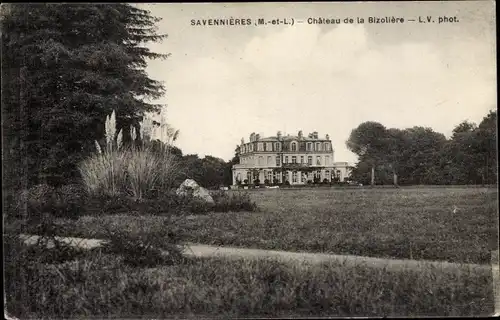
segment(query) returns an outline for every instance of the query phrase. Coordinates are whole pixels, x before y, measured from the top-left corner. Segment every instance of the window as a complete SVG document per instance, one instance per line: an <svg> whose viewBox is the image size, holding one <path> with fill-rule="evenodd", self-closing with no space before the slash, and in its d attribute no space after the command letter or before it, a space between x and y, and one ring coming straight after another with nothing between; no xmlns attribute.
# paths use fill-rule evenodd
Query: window
<svg viewBox="0 0 500 320"><path fill-rule="evenodd" d="M324 144L324 148L326 151L330 151L330 143L329 142L325 142Z"/></svg>
<svg viewBox="0 0 500 320"><path fill-rule="evenodd" d="M280 166L280 157L278 156L276 156L276 166Z"/></svg>
<svg viewBox="0 0 500 320"><path fill-rule="evenodd" d="M339 180L341 179L341 171L340 170L336 170L336 175Z"/></svg>
<svg viewBox="0 0 500 320"><path fill-rule="evenodd" d="M316 159L316 165L321 165L321 156L317 156Z"/></svg>
<svg viewBox="0 0 500 320"><path fill-rule="evenodd" d="M314 176L315 179L321 179L321 171L317 170L319 171L315 171Z"/></svg>
<svg viewBox="0 0 500 320"><path fill-rule="evenodd" d="M272 151L272 144L273 143L270 142L266 143L266 151Z"/></svg>
<svg viewBox="0 0 500 320"><path fill-rule="evenodd" d="M292 156L292 163L297 163L297 157L296 156Z"/></svg>
<svg viewBox="0 0 500 320"><path fill-rule="evenodd" d="M284 163L288 163L288 156L285 156L284 159Z"/></svg>
<svg viewBox="0 0 500 320"><path fill-rule="evenodd" d="M257 146L257 150L259 151L263 151L263 143L258 143Z"/></svg>
<svg viewBox="0 0 500 320"><path fill-rule="evenodd" d="M311 165L312 165L312 159L313 161L312 156L308 156L308 164Z"/></svg>
<svg viewBox="0 0 500 320"><path fill-rule="evenodd" d="M301 156L300 159L300 163L303 164L304 162L304 156Z"/></svg>
<svg viewBox="0 0 500 320"><path fill-rule="evenodd" d="M316 151L320 151L321 149L321 143L317 142L315 148Z"/></svg>
<svg viewBox="0 0 500 320"><path fill-rule="evenodd" d="M303 172L301 174L301 182L306 182L307 180L307 174Z"/></svg>
<svg viewBox="0 0 500 320"><path fill-rule="evenodd" d="M276 181L281 182L281 174L278 172L274 172L273 175L273 183L276 179Z"/></svg>
<svg viewBox="0 0 500 320"><path fill-rule="evenodd" d="M270 156L268 156L267 159L267 165L271 165L272 161L272 157Z"/></svg>
<svg viewBox="0 0 500 320"><path fill-rule="evenodd" d="M291 151L297 151L297 143L296 142L292 142L291 147Z"/></svg>
<svg viewBox="0 0 500 320"><path fill-rule="evenodd" d="M293 183L297 183L297 176L298 176L297 172L294 171L292 174L292 181Z"/></svg>
<svg viewBox="0 0 500 320"><path fill-rule="evenodd" d="M326 170L325 173L325 178L330 181L331 179L330 178L330 174L329 170Z"/></svg>
<svg viewBox="0 0 500 320"><path fill-rule="evenodd" d="M247 173L247 177L248 183L251 183L252 180L251 173L249 170Z"/></svg>
<svg viewBox="0 0 500 320"><path fill-rule="evenodd" d="M264 157L263 156L259 156L258 160L258 164L261 165L265 164L264 163Z"/></svg>
<svg viewBox="0 0 500 320"><path fill-rule="evenodd" d="M281 146L279 142L276 142L275 145L275 151L280 151L281 150Z"/></svg>
<svg viewBox="0 0 500 320"><path fill-rule="evenodd" d="M272 175L272 171L267 171L266 176L267 180L269 180L269 182L272 182L273 177Z"/></svg>
<svg viewBox="0 0 500 320"><path fill-rule="evenodd" d="M326 155L328 156L325 156L325 165L329 165L330 163L330 156Z"/></svg>
<svg viewBox="0 0 500 320"><path fill-rule="evenodd" d="M312 143L308 142L310 143L307 143L306 148L307 151L312 151Z"/></svg>

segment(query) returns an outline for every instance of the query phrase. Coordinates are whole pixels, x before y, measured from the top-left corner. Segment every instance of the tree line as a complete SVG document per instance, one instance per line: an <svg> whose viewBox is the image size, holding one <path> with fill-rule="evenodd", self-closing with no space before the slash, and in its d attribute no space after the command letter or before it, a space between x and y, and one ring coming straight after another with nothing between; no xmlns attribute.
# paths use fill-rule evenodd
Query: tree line
<svg viewBox="0 0 500 320"><path fill-rule="evenodd" d="M434 131L430 128L417 126L405 129L388 128L377 122L364 122L352 131L346 143L347 147L359 157L359 161L352 170L351 178L364 184L425 185L463 185L467 184L482 185L497 184L497 113L496 110L489 112L482 120L479 125L465 120L453 129L452 136L448 139L442 134Z"/></svg>
<svg viewBox="0 0 500 320"><path fill-rule="evenodd" d="M10 3L2 5L1 18L2 56L2 142L3 190L25 189L40 183L55 185L67 184L79 178L77 165L95 150L95 141L105 142L105 118L115 109L117 132L121 132L124 145L132 142L131 131L140 132L140 124L146 115L158 113L166 106L150 102L166 94L162 83L149 77L145 69L149 59L168 59L169 53L157 53L150 50L148 44L164 40L167 36L157 32L157 23L161 20L147 11L127 3L99 4ZM372 169L376 175L375 183L388 183L397 179L399 184L445 184L496 183L496 112L492 112L477 126L467 121L459 125L450 140L428 128L417 127L403 130L385 128L380 124L370 122L362 124L352 132L347 146L359 156L360 161L353 170L353 177L363 183L369 183ZM174 155L181 164L178 179L192 178L207 188L232 184L231 166L238 162L238 149L230 162L212 156L184 155L180 149L170 146ZM149 143L160 145L165 142L156 140ZM142 140L138 134L135 139Z"/></svg>

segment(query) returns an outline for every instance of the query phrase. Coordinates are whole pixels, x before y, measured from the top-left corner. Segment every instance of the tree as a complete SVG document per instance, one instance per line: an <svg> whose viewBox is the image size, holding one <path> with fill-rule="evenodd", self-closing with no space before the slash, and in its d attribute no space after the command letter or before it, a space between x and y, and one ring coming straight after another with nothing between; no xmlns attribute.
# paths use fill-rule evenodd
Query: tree
<svg viewBox="0 0 500 320"><path fill-rule="evenodd" d="M235 148L235 154L233 158L229 161L226 163L224 173L224 185L231 185L233 181L232 180L232 173L233 175L232 169L233 165L241 163L240 162L240 146L237 145Z"/></svg>
<svg viewBox="0 0 500 320"><path fill-rule="evenodd" d="M373 186L375 182L374 179L375 167L383 160L383 153L386 148L386 128L378 122L364 122L356 128L352 130L348 140L346 142L346 147L359 156L362 156L365 162L369 164L371 168L371 185Z"/></svg>
<svg viewBox="0 0 500 320"><path fill-rule="evenodd" d="M20 175L11 171L10 178L31 183L46 182L57 184L77 175L76 164L89 152L94 149L93 142L104 138L104 118L116 109L118 129L122 129L124 142L130 141L130 126L137 126L146 112L158 112L162 106L146 102L148 98L158 98L165 92L162 84L148 77L145 70L148 59L165 58L169 55L151 52L144 43L160 41L166 37L156 33L155 26L159 19L151 16L148 11L139 9L129 4L3 4L2 9L2 66L6 75L2 85L3 131L7 170L24 161L23 170Z"/></svg>
<svg viewBox="0 0 500 320"><path fill-rule="evenodd" d="M405 140L405 145L401 153L401 172L406 175L402 177L406 184L433 184L438 182L435 178L435 168L439 167L440 161L439 153L446 143L446 138L443 134L435 132L431 128L416 126L404 130Z"/></svg>
<svg viewBox="0 0 500 320"><path fill-rule="evenodd" d="M487 116L485 116L475 131L476 135L477 145L477 161L476 165L483 184L496 184L498 179L497 172L497 154L498 150L497 133L497 111L495 110L489 112Z"/></svg>

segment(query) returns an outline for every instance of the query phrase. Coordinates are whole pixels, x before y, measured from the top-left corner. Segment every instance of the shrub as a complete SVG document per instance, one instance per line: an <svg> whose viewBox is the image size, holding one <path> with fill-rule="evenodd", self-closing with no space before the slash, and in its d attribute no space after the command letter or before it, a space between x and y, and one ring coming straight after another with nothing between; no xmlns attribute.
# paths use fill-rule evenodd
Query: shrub
<svg viewBox="0 0 500 320"><path fill-rule="evenodd" d="M97 153L80 163L79 168L85 186L90 194L105 194L111 196L116 196L120 194L128 194L137 199L142 199L152 190L156 189L165 190L171 187L175 179L178 167L175 156L171 154L171 148L166 144L162 144L159 150L149 143L135 144L127 148L121 145L121 132L118 133L116 144L114 140L116 123L114 113L106 120L106 135L107 145L103 151L96 140ZM141 124L141 138L147 137L152 125L148 122ZM136 142L135 130L132 130L132 140Z"/></svg>
<svg viewBox="0 0 500 320"><path fill-rule="evenodd" d="M40 184L17 194L15 210L12 215L18 218L25 218L29 220L40 218L44 214L49 213L59 217L72 218L76 218L85 212L85 206L87 199L87 195L84 189L78 185L65 185L57 189L45 184Z"/></svg>
<svg viewBox="0 0 500 320"><path fill-rule="evenodd" d="M154 267L158 265L170 265L180 263L184 261L183 248L180 244L179 237L164 224L157 229L145 232L141 232L134 234L117 229L106 229L108 242L104 244L103 249L105 253L110 253L117 254L123 257L123 262L129 265L137 267Z"/></svg>
<svg viewBox="0 0 500 320"><path fill-rule="evenodd" d="M271 182L270 181L269 179L265 179L264 182L265 185L268 186L269 186Z"/></svg>
<svg viewBox="0 0 500 320"><path fill-rule="evenodd" d="M256 203L252 201L249 193L240 191L234 192L230 194L222 191L217 192L211 193L215 203L214 211L219 212L225 212L232 211L236 212L241 211L256 211L257 207Z"/></svg>

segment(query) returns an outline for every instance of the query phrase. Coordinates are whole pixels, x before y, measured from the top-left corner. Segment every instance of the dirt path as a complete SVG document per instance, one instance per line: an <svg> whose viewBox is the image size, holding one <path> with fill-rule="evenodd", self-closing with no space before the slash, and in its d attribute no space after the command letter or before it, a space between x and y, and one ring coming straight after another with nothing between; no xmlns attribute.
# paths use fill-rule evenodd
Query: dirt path
<svg viewBox="0 0 500 320"><path fill-rule="evenodd" d="M490 265L464 264L434 261L418 260L408 260L388 259L347 255L339 255L316 253L308 253L268 250L228 247L223 247L195 244L188 244L185 251L186 255L198 257L220 257L240 259L243 258L253 259L260 258L273 258L290 262L299 262L318 263L332 261L343 263L348 266L352 266L362 264L373 267L382 268L386 268L389 270L401 270L408 269L419 270L426 269L433 267L440 269L455 269L460 266L467 266L473 269L480 268L493 269ZM82 248L90 249L101 246L106 240L66 237L56 237L57 240ZM26 244L35 244L40 237L31 235L20 235ZM53 246L53 243L49 243L48 246ZM498 267L492 270L497 271Z"/></svg>

